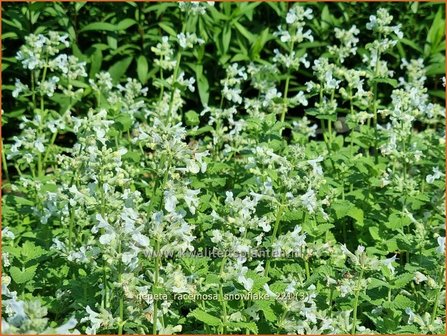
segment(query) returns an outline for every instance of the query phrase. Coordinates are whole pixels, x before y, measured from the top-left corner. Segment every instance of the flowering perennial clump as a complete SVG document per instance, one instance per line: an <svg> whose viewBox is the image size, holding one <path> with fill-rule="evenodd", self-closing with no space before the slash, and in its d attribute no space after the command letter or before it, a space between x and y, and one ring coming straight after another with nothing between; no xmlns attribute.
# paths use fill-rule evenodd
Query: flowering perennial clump
<svg viewBox="0 0 447 336"><path fill-rule="evenodd" d="M3 110L6 129L14 123L14 131L3 137L2 275L3 333L104 334L263 334L445 333L445 109L442 101L445 79L433 74L424 57L414 57L403 48L412 42L386 5L364 19L344 22L314 4L261 4L280 14L266 30L250 31L242 25L244 15L257 18L256 3L238 4L203 2L172 4L132 4L136 17L118 23L94 22L75 32L37 31L25 36L23 45L15 50L15 67L24 73L4 88L4 96L24 105L20 113ZM107 41L82 52L76 41L96 28L107 33ZM159 28L148 28L142 20L147 15L166 16L176 13L180 26L162 20ZM131 71L132 57L108 68L100 65L129 50L131 56L141 49L144 54L135 58L137 73ZM140 36L123 45L117 43L121 30L137 25ZM214 74L203 65L208 57L218 60ZM327 44L320 35L330 22L331 41ZM212 23L225 20L224 29ZM74 7L78 11L94 4ZM114 52L106 54L109 43Z"/></svg>

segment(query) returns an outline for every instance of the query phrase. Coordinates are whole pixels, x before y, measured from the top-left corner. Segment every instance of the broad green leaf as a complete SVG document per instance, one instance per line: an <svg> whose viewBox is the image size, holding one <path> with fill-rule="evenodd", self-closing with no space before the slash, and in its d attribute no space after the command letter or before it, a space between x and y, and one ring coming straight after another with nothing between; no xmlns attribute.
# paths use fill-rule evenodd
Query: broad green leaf
<svg viewBox="0 0 447 336"><path fill-rule="evenodd" d="M186 124L189 126L195 126L200 124L200 120L199 115L197 112L191 110L186 113L185 112Z"/></svg>
<svg viewBox="0 0 447 336"><path fill-rule="evenodd" d="M118 23L117 27L118 28L116 29L120 31L125 30L130 27L138 23L133 19L127 18L125 19Z"/></svg>
<svg viewBox="0 0 447 336"><path fill-rule="evenodd" d="M272 322L276 321L277 319L277 317L275 313L271 307L270 307L272 303L271 301L259 300L255 302L255 306L256 306L261 309L263 313L266 320Z"/></svg>
<svg viewBox="0 0 447 336"><path fill-rule="evenodd" d="M188 316L191 316L202 322L207 325L212 326L218 326L222 324L221 320L219 318L212 315L198 308L190 312Z"/></svg>
<svg viewBox="0 0 447 336"><path fill-rule="evenodd" d="M110 23L102 22L95 22L84 26L81 30L80 28L80 32L93 31L114 31L118 30L118 26Z"/></svg>
<svg viewBox="0 0 447 336"><path fill-rule="evenodd" d="M148 77L148 64L147 60L145 56L142 55L138 57L137 62L137 72L139 80L144 84L146 84Z"/></svg>
<svg viewBox="0 0 447 336"><path fill-rule="evenodd" d="M41 247L40 246L36 246L33 242L29 241L27 241L22 245L22 249L21 253L23 257L23 261L28 261L36 259L40 257L45 254L45 250Z"/></svg>
<svg viewBox="0 0 447 336"><path fill-rule="evenodd" d="M26 283L32 280L35 274L37 267L37 265L33 265L23 270L17 267L13 266L10 268L9 272L11 276L15 283L20 284Z"/></svg>
<svg viewBox="0 0 447 336"><path fill-rule="evenodd" d="M108 70L111 76L114 83L118 83L123 75L125 74L133 58L129 56L117 62L112 66Z"/></svg>

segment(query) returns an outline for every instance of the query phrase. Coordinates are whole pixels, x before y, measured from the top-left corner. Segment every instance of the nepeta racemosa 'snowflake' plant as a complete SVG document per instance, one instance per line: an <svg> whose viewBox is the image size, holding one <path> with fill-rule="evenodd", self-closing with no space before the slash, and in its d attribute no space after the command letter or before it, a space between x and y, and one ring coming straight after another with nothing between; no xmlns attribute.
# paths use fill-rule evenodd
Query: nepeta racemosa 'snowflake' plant
<svg viewBox="0 0 447 336"><path fill-rule="evenodd" d="M38 21L60 11L67 4L33 4L23 8L27 21L4 37L25 36L22 48L14 44L4 50L14 49L4 91L6 128L2 161L5 174L2 210L3 326L4 333L169 334L304 334L443 333L445 315L445 110L440 89L443 76L437 68L445 47L436 40L444 35L441 9L419 39L408 22L414 16L384 3L376 12L360 10L370 4L343 4L343 16L339 4L183 2L179 4L119 3L120 15L113 8L92 3L69 6L63 27L67 35L39 28ZM3 22L7 28L22 20L17 11L17 18ZM50 9L36 16L35 5Z"/></svg>
<svg viewBox="0 0 447 336"><path fill-rule="evenodd" d="M286 28L284 29L280 26L278 27L278 31L274 34L279 37L281 42L285 43L286 46L285 55L278 49L274 49L274 55L273 62L286 69L287 73L283 96L284 102L283 108L281 112L281 121L284 121L286 112L289 106L289 101L288 94L291 75L291 71L298 71L302 63L306 67L310 66L309 62L306 58L307 54L297 53L295 50L296 44L302 43L306 40L313 42L312 30L305 28L306 20L310 20L313 18L312 9L296 5L294 5L287 14L286 19ZM299 92L296 96L290 100L292 106L298 104L307 105L307 101L304 96L303 92Z"/></svg>

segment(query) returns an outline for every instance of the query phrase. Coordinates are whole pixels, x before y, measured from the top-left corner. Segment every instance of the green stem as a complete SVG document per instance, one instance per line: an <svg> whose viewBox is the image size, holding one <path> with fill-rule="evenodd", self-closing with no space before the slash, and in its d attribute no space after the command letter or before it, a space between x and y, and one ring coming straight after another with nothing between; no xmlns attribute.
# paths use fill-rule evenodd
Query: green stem
<svg viewBox="0 0 447 336"><path fill-rule="evenodd" d="M375 162L377 165L378 161L378 133L377 126L378 122L377 107L377 99L378 91L377 93L378 87L377 83L378 82L374 81L373 88L373 116L374 138L374 150ZM376 62L374 78L375 80L378 76L380 63L379 64L380 58L380 54L378 51ZM381 36L379 34L379 40Z"/></svg>
<svg viewBox="0 0 447 336"><path fill-rule="evenodd" d="M272 235L272 240L271 244L273 245L274 241L275 243L276 238L279 228L279 226L281 219L283 211L283 205L282 202L278 209L276 216L276 220L274 225L274 229ZM264 271L264 276L267 277L268 277L269 270L270 268L271 260L269 257L266 261L266 265Z"/></svg>
<svg viewBox="0 0 447 336"><path fill-rule="evenodd" d="M331 285L330 290L328 301L329 311L329 316L332 316L332 308L333 294L334 290L332 286Z"/></svg>
<svg viewBox="0 0 447 336"><path fill-rule="evenodd" d="M282 328L281 326L284 321L285 320L287 316L289 311L285 309L284 310L278 322L278 328L276 332L275 333L275 334L279 334L279 332L280 332Z"/></svg>
<svg viewBox="0 0 447 336"><path fill-rule="evenodd" d="M439 275L439 281L437 282L437 286L438 286L436 290L434 304L433 310L430 321L432 326L436 317L438 309L438 305L439 297L443 281L444 275L444 267L441 267L441 269Z"/></svg>
<svg viewBox="0 0 447 336"><path fill-rule="evenodd" d="M118 335L122 335L123 327L125 323L124 322L124 299L122 285L122 278L123 268L121 254L122 247L121 244L121 240L118 244L118 255L119 259L118 268L118 282L120 287L119 302L119 312L118 331Z"/></svg>
<svg viewBox="0 0 447 336"><path fill-rule="evenodd" d="M68 243L69 251L72 251L73 242L73 236L74 218L74 210L72 209L70 209L70 214L69 231L69 241Z"/></svg>
<svg viewBox="0 0 447 336"><path fill-rule="evenodd" d="M282 112L280 121L283 122L284 122L286 113L288 109L288 95L290 79L290 66L287 71L287 75L285 84L284 95L284 103L283 110ZM294 41L292 40L290 48L290 53L292 53L294 48Z"/></svg>
<svg viewBox="0 0 447 336"><path fill-rule="evenodd" d="M49 153L51 147L53 146L57 136L58 132L57 131L54 133L53 134L49 145L45 151L42 164L45 168L46 163Z"/></svg>
<svg viewBox="0 0 447 336"><path fill-rule="evenodd" d="M155 259L154 276L153 294L155 295L158 288L159 277L160 261L160 242L161 241L157 240L156 245L156 255ZM158 304L157 300L154 299L154 304L153 325L153 335L157 335L157 330L158 310Z"/></svg>
<svg viewBox="0 0 447 336"><path fill-rule="evenodd" d="M225 334L226 328L225 324L227 323L227 307L225 299L224 301L223 288L222 281L219 284L219 298L221 302L222 306L222 310L223 314L222 315L224 324L221 329L223 334L224 332ZM222 259L220 267L220 278L222 279L225 265L227 258L226 256L222 258Z"/></svg>
<svg viewBox="0 0 447 336"><path fill-rule="evenodd" d="M361 281L363 277L364 271L363 266L361 266L361 269L359 277L356 284L356 289L354 302L353 313L353 319L352 330L351 334L355 334L356 330L357 318L358 309L359 297L361 290L360 285L361 287Z"/></svg>
<svg viewBox="0 0 447 336"><path fill-rule="evenodd" d="M10 181L8 169L6 158L5 149L4 151L3 137L1 140L1 150L2 164L4 172L5 172L6 180Z"/></svg>
<svg viewBox="0 0 447 336"><path fill-rule="evenodd" d="M305 257L304 259L305 267L306 276L306 280L309 280L310 276L310 271L308 258Z"/></svg>
<svg viewBox="0 0 447 336"><path fill-rule="evenodd" d="M177 54L176 62L176 66L174 70L172 86L171 91L169 106L168 114L167 119L169 123L171 117L173 106L174 96L176 88L175 89L175 84L177 80L180 63L182 55L182 53L180 50Z"/></svg>

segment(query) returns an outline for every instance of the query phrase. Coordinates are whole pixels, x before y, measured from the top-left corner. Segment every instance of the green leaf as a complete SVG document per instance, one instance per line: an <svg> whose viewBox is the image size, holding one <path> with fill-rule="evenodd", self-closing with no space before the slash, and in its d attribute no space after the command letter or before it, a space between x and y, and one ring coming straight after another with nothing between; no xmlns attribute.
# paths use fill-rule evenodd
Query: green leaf
<svg viewBox="0 0 447 336"><path fill-rule="evenodd" d="M91 31L114 31L118 30L118 27L116 25L104 22L94 22L83 27L80 31L80 32Z"/></svg>
<svg viewBox="0 0 447 336"><path fill-rule="evenodd" d="M387 222L385 222L386 227L396 230L396 229L400 229L407 225L411 224L411 219L406 216L399 213L393 212L389 217Z"/></svg>
<svg viewBox="0 0 447 336"><path fill-rule="evenodd" d="M231 328L234 328L240 330L245 329L252 332L254 334L258 334L258 330L257 326L255 322L227 322L225 325Z"/></svg>
<svg viewBox="0 0 447 336"><path fill-rule="evenodd" d="M141 153L136 151L128 151L127 153L123 155L123 158L126 159L133 161L135 163L139 163L141 159Z"/></svg>
<svg viewBox="0 0 447 336"><path fill-rule="evenodd" d="M230 25L226 24L228 25L225 25L222 33L222 38L223 52L225 55L228 51L230 45L232 33Z"/></svg>
<svg viewBox="0 0 447 336"><path fill-rule="evenodd" d="M138 23L133 19L127 18L123 20L117 25L117 30L125 30L130 27Z"/></svg>
<svg viewBox="0 0 447 336"><path fill-rule="evenodd" d="M115 122L119 124L119 130L121 130L123 132L127 132L131 127L133 123L133 121L129 114L120 114L115 120Z"/></svg>
<svg viewBox="0 0 447 336"><path fill-rule="evenodd" d="M12 203L15 203L19 205L32 206L34 206L34 202L19 196L11 196L12 199Z"/></svg>
<svg viewBox="0 0 447 336"><path fill-rule="evenodd" d="M261 309L264 315L266 320L272 322L276 321L277 319L276 315L272 308L270 307L272 303L271 301L261 300L259 300L255 302L255 306L256 306Z"/></svg>
<svg viewBox="0 0 447 336"><path fill-rule="evenodd" d="M355 207L353 207L348 210L348 216L356 220L358 222L356 223L363 224L364 222L364 214L363 210Z"/></svg>
<svg viewBox="0 0 447 336"><path fill-rule="evenodd" d="M199 128L196 130L193 129L193 130L188 131L188 135L195 136L197 136L207 132L211 132L213 130L212 126L208 125L200 128Z"/></svg>
<svg viewBox="0 0 447 336"><path fill-rule="evenodd" d="M207 77L203 74L203 66L197 66L196 69L196 76L198 88L198 90L201 102L203 106L207 106L209 101L209 85Z"/></svg>
<svg viewBox="0 0 447 336"><path fill-rule="evenodd" d="M160 28L161 28L170 35L172 36L176 36L177 34L175 30L168 24L163 22L160 22L159 24Z"/></svg>
<svg viewBox="0 0 447 336"><path fill-rule="evenodd" d="M427 43L425 47L425 56L428 57L432 54L437 47L443 40L445 33L445 22L443 19L443 9L444 8L440 7L436 15L428 32L426 39Z"/></svg>
<svg viewBox="0 0 447 336"><path fill-rule="evenodd" d="M26 283L32 280L35 274L37 267L37 265L33 265L23 270L23 271L17 267L13 266L9 270L11 277L17 284L21 284Z"/></svg>
<svg viewBox="0 0 447 336"><path fill-rule="evenodd" d="M40 246L36 246L33 242L29 241L27 241L22 245L22 249L21 253L24 258L24 261L28 261L36 259L40 257L45 254L45 250L41 247Z"/></svg>
<svg viewBox="0 0 447 336"><path fill-rule="evenodd" d="M352 203L346 200L338 200L333 203L332 207L335 211L336 215L338 219L348 216L356 220L359 224L363 224L364 218L364 214L362 209L358 208Z"/></svg>
<svg viewBox="0 0 447 336"><path fill-rule="evenodd" d="M195 126L200 124L200 120L199 115L197 112L191 110L186 113L185 112L186 124L189 126Z"/></svg>
<svg viewBox="0 0 447 336"><path fill-rule="evenodd" d="M197 308L188 314L188 316L191 316L202 322L207 325L212 326L218 326L222 324L221 320L218 318L208 313L201 310L202 309Z"/></svg>
<svg viewBox="0 0 447 336"><path fill-rule="evenodd" d="M368 289L372 289L377 288L384 287L388 288L391 287L389 283L375 278L371 278L369 283L368 285Z"/></svg>
<svg viewBox="0 0 447 336"><path fill-rule="evenodd" d="M115 84L119 82L121 78L126 72L133 58L132 56L129 56L117 62L109 68L108 72L109 72L111 76L113 81Z"/></svg>
<svg viewBox="0 0 447 336"><path fill-rule="evenodd" d="M375 78L370 81L373 83L379 83L391 85L394 88L396 88L398 84L397 80L389 78Z"/></svg>
<svg viewBox="0 0 447 336"><path fill-rule="evenodd" d="M404 296L400 294L399 294L394 298L393 302L395 307L402 310L409 307L409 308L413 308L415 304L414 300L409 299L409 298Z"/></svg>
<svg viewBox="0 0 447 336"><path fill-rule="evenodd" d="M89 75L92 79L101 69L101 67L103 59L102 51L98 48L96 48L94 53L91 55L90 60L91 60L90 71Z"/></svg>
<svg viewBox="0 0 447 336"><path fill-rule="evenodd" d="M246 28L239 23L238 22L234 22L234 25L239 32L251 43L255 40L255 38L253 34L249 32Z"/></svg>
<svg viewBox="0 0 447 336"><path fill-rule="evenodd" d="M147 60L145 56L142 55L138 57L137 62L137 74L140 81L144 84L146 84L148 77L148 64Z"/></svg>
<svg viewBox="0 0 447 336"><path fill-rule="evenodd" d="M409 273L405 273L401 275L400 275L395 279L394 283L394 287L399 289L404 287L413 280L414 277L413 274Z"/></svg>

